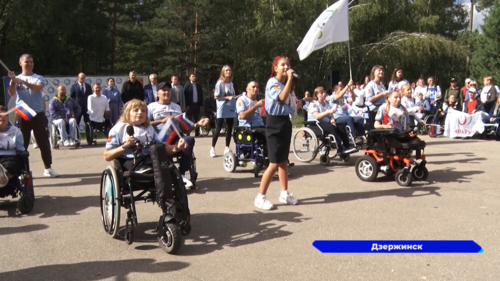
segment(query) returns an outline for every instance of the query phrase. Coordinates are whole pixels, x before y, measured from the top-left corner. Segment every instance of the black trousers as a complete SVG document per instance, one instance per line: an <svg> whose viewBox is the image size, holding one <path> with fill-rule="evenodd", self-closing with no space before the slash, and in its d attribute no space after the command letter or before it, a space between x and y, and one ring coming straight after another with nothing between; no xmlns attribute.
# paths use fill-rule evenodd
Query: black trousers
<svg viewBox="0 0 500 281"><path fill-rule="evenodd" d="M36 116L31 119L27 121L21 118L19 120L19 126L24 138L24 146L27 151L31 137L31 131L33 131L36 141L39 147L42 159L44 163L45 168L50 168L52 164L51 148L50 147L48 127L48 121L46 116L44 112L39 112Z"/></svg>
<svg viewBox="0 0 500 281"><path fill-rule="evenodd" d="M349 146L349 139L347 135L346 126L346 124L337 124L337 126L334 126L330 123L319 123L319 125L323 130L325 135L329 135L329 134L333 135L336 141L339 146L342 145L346 148L350 147Z"/></svg>
<svg viewBox="0 0 500 281"><path fill-rule="evenodd" d="M200 106L197 104L191 104L190 103L189 108L187 111L187 118L193 122L195 123L199 121L200 119ZM195 136L199 136L199 130L195 130Z"/></svg>
<svg viewBox="0 0 500 281"><path fill-rule="evenodd" d="M227 126L226 135L226 140L225 144L228 148L229 147L233 130L234 118L217 118L216 121L216 129L214 134L213 135L212 143L212 147L215 147L216 144L222 127L225 121Z"/></svg>

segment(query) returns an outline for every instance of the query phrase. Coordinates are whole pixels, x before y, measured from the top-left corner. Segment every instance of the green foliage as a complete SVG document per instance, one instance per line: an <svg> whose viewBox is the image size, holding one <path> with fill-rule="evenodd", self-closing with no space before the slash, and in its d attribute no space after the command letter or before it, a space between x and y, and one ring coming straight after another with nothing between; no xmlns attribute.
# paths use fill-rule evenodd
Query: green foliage
<svg viewBox="0 0 500 281"><path fill-rule="evenodd" d="M25 52L34 53L36 65L35 71L45 75L75 75L81 71L91 74L124 74L133 69L142 74L157 73L162 81L174 74L179 75L181 80L187 82L187 76L195 71L206 92L213 88L222 66L228 64L233 67L235 87L243 91L247 82L254 79L260 82L262 90L270 74L271 62L276 55L287 55L291 60L293 68L299 70L303 77L297 84L298 95L319 85L324 85L324 74L327 69L340 70L343 80L349 79L348 43L332 44L311 54L306 60L299 61L296 49L317 17L332 2L322 0L94 0L15 0L0 0L0 58L18 72L17 57ZM413 80L422 75L433 75L446 82L451 75L462 79L465 62L467 37L461 34L467 25L467 13L452 0L351 0L350 5L350 42L353 80L361 81L375 63L387 67L386 78L388 82L393 68L398 65L404 66L406 79ZM116 23L116 33L112 29Z"/></svg>
<svg viewBox="0 0 500 281"><path fill-rule="evenodd" d="M500 1L496 0L493 5L488 16L486 17L484 25L482 26L483 34L480 35L476 34L475 46L475 50L473 55L471 71L474 78L479 79L483 78L486 76L492 76L495 83L500 82L500 61L497 59L500 52Z"/></svg>

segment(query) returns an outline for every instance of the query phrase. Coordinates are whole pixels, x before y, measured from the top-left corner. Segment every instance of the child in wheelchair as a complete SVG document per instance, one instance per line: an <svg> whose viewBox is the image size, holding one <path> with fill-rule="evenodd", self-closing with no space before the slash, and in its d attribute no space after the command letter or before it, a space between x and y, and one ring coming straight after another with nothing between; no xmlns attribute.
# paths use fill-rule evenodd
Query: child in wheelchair
<svg viewBox="0 0 500 281"><path fill-rule="evenodd" d="M176 153L186 148L188 144L181 138L176 145L164 144L150 123L146 104L142 101L133 99L127 103L118 123L110 130L103 156L106 161L118 160L114 171L123 172L123 177L128 184L129 190L122 186L118 192L125 195L123 201L128 210L126 242L131 243L133 227L137 222L135 211L134 199L154 199L164 213L160 219L158 236L160 245L166 252L173 252L178 250L180 241L176 240L177 228L180 224L182 233L190 232L189 213L185 188L180 175L174 165L170 165L168 156ZM119 222L119 217L109 218L109 208L106 213L103 209L103 220L105 224L105 229L110 235L115 236ZM142 184L145 190L137 197L133 195L133 188L135 182L135 186ZM117 201L112 198L103 198L104 202ZM140 197L147 192L151 192L152 196L148 197ZM115 185L121 181L114 179ZM177 175L176 178L172 178L172 174ZM114 206L104 206L112 209ZM106 189L106 196L110 196ZM172 222L179 222L173 226Z"/></svg>
<svg viewBox="0 0 500 281"><path fill-rule="evenodd" d="M398 91L392 91L389 95L385 104L381 105L375 118L374 130L370 131L368 135L368 141L365 151L365 156L358 158L356 165L356 172L359 178L365 181L372 181L376 179L379 170L388 175L396 174L396 180L399 185L406 186L411 185L413 179L424 180L428 177L428 172L425 167L426 161L422 151L425 147L425 143L419 139L409 125L409 116L407 111L401 104L401 93ZM423 159L419 165L415 160ZM412 165L414 165L414 169L410 171ZM412 155L415 150L416 156Z"/></svg>
<svg viewBox="0 0 500 281"><path fill-rule="evenodd" d="M25 150L23 136L20 130L11 124L8 119L7 108L4 106L0 106L0 197L5 197L9 196L16 197L20 194L20 199L18 203L18 208L21 213L28 213L33 209L34 196L31 177L29 173L28 154Z"/></svg>

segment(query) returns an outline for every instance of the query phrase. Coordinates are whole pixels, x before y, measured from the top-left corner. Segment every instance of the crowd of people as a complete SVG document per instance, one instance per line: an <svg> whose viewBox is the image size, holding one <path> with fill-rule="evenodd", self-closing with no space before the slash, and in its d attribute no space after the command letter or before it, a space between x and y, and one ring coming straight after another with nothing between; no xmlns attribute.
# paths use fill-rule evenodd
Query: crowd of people
<svg viewBox="0 0 500 281"><path fill-rule="evenodd" d="M500 123L500 92L497 86L492 85L492 77L484 77L483 88L479 90L477 81L466 79L464 87L459 89L456 78L451 78L450 87L443 92L431 76L425 85L423 77L410 84L404 77L402 68L395 68L387 87L384 83L384 68L379 65L374 66L363 84L349 81L345 87L341 81L330 92L321 87L316 87L312 95L306 92L302 100L297 99L294 90L294 72L287 57L277 56L272 63L271 77L266 84L264 99L258 101L259 83L253 80L248 83L244 92L240 96L232 83L233 75L231 66L224 65L210 97L204 100L203 89L196 81L196 74L190 74L188 84L181 86L178 75L172 75L170 82L159 82L156 73L149 76L150 83L145 86L137 80L135 71L131 71L121 90L116 88L114 78L109 78L106 85L85 83L85 73L80 73L68 96L64 86L57 87L57 95L49 102L49 110L52 122L58 129L62 146L75 146L77 127L81 119L95 127L105 128L109 132L104 155L105 160L121 159L126 169L135 169L137 165L130 166L133 155L127 145L139 140L166 142L159 134L167 122L177 121L180 115L193 121L194 126L165 147L168 154L180 156L179 170L182 176L191 166L195 139L188 134L194 129L196 138L199 134L198 129L212 122L215 126L209 157L217 157L216 146L222 126L227 126L224 154L232 150L230 148L235 117L239 125L255 128L266 141L269 164L263 175L254 204L257 208L268 210L275 206L265 197L272 178L278 172L280 189L279 202L294 205L298 203L297 199L288 192L288 160L294 116L298 109L302 109L305 121L316 121L322 129L336 140L338 153L351 153L357 151L355 144L350 143L349 137L366 143L365 128L398 128L408 130L401 124L410 124L405 120L411 115L421 122L424 114L432 114L443 119L449 108L472 113L483 110L485 123ZM9 95L16 98L16 105L24 103L38 114L29 120L20 119L19 130L4 120L6 108L0 107L0 130L6 138L2 137L2 147L0 151L0 186L11 178L20 160L13 156L16 150L27 150L32 130L39 146L45 168L43 175L49 177L58 177L58 173L52 169L52 158L48 130L48 121L43 111L42 91L45 78L33 72L34 63L32 55L24 54L19 59L22 73L17 75L12 71L8 72L11 82L8 89ZM134 134L129 134L125 128L130 125L134 127ZM192 183L183 175L185 185L189 187ZM205 117L201 117L201 107L204 107ZM140 153L149 154L147 148Z"/></svg>

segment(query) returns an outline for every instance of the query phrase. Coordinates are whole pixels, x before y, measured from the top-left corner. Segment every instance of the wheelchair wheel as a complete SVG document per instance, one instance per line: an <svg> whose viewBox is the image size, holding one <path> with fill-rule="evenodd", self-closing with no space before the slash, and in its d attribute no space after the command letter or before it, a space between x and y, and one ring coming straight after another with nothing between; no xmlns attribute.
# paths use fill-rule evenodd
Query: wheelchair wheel
<svg viewBox="0 0 500 281"><path fill-rule="evenodd" d="M410 186L413 180L412 173L408 172L406 176L403 176L404 169L402 169L397 172L396 173L395 178L397 183L401 186L406 186L404 187Z"/></svg>
<svg viewBox="0 0 500 281"><path fill-rule="evenodd" d="M296 132L293 138L293 151L298 160L304 162L311 162L316 156L318 152L318 140L315 134L311 129L307 128L303 128Z"/></svg>
<svg viewBox="0 0 500 281"><path fill-rule="evenodd" d="M54 149L59 149L59 145L58 141L59 141L57 130L57 127L53 124L51 124L50 136L50 140L51 148Z"/></svg>
<svg viewBox="0 0 500 281"><path fill-rule="evenodd" d="M330 158L328 154L329 153L326 153L320 156L320 164L324 166L326 166L330 164Z"/></svg>
<svg viewBox="0 0 500 281"><path fill-rule="evenodd" d="M100 197L101 217L103 224L104 230L113 238L117 236L120 222L121 195L116 171L113 167L109 166L104 170L101 180Z"/></svg>
<svg viewBox="0 0 500 281"><path fill-rule="evenodd" d="M92 128L91 127L90 123L86 123L85 126L85 135L87 143L90 147L93 143L93 139L94 139L93 133L94 133Z"/></svg>
<svg viewBox="0 0 500 281"><path fill-rule="evenodd" d="M182 243L182 239L179 227L176 223L172 223L164 223L162 229L161 228L162 233L161 237L158 237L159 245L162 250L167 253L171 254L175 254L180 248Z"/></svg>
<svg viewBox="0 0 500 281"><path fill-rule="evenodd" d="M357 176L361 179L361 180L370 182L375 180L377 177L379 170L378 164L375 159L369 156L366 155L361 157L356 161L355 167Z"/></svg>
<svg viewBox="0 0 500 281"><path fill-rule="evenodd" d="M432 115L426 115L423 120L427 125L422 128L423 133L427 133L430 137L430 131L431 133L432 126L428 126L431 124L433 124L434 116Z"/></svg>
<svg viewBox="0 0 500 281"><path fill-rule="evenodd" d="M230 152L226 152L223 157L223 166L226 172L227 172L231 173L235 171L236 167L236 161L237 161L236 157L233 152L229 151Z"/></svg>
<svg viewBox="0 0 500 281"><path fill-rule="evenodd" d="M262 168L263 168L264 164L262 159L258 158L258 160L257 158L254 164L254 170L253 168L254 176L256 178L260 177L259 176L259 173Z"/></svg>
<svg viewBox="0 0 500 281"><path fill-rule="evenodd" d="M429 173L427 168L426 167L422 167L416 166L412 169L411 173L414 179L420 181L425 181L428 177Z"/></svg>
<svg viewBox="0 0 500 281"><path fill-rule="evenodd" d="M23 193L17 203L17 209L18 209L20 213L25 214L30 213L32 210L34 206L34 197L33 195L28 193Z"/></svg>

